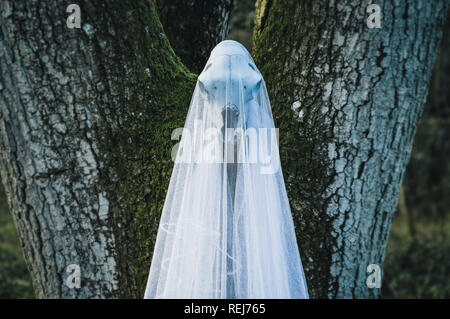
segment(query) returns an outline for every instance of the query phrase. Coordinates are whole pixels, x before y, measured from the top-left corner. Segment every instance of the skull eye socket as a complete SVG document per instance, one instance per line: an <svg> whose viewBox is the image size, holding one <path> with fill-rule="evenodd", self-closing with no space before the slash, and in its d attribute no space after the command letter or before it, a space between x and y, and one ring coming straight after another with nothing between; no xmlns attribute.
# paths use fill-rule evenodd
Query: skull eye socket
<svg viewBox="0 0 450 319"><path fill-rule="evenodd" d="M199 88L200 86L200 91L208 93L208 90L207 90L205 85L204 84L201 80L198 80Z"/></svg>
<svg viewBox="0 0 450 319"><path fill-rule="evenodd" d="M204 69L202 72L204 72L208 70L211 66L213 64L209 63Z"/></svg>

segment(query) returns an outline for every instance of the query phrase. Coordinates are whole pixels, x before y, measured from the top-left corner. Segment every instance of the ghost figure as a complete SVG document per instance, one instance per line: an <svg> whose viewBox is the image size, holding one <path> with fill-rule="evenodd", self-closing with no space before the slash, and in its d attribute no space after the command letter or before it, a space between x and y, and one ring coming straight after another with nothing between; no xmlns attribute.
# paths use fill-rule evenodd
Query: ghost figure
<svg viewBox="0 0 450 319"><path fill-rule="evenodd" d="M308 298L308 292L294 230L292 218L279 160L278 146L269 99L263 78L247 50L237 42L228 40L220 43L214 48L197 82L190 105L161 217L144 298Z"/></svg>
<svg viewBox="0 0 450 319"><path fill-rule="evenodd" d="M238 118L241 122L244 118L248 121L245 126L252 125L251 119L254 117L252 115L256 110L251 109L257 107L255 101L261 85L262 77L254 64L245 48L233 41L224 41L213 50L207 63L203 71L199 77L198 82L203 91L207 94L211 104L221 112L221 116L218 120L218 125L222 125L229 128L239 126L236 122ZM224 119L226 123L222 123Z"/></svg>
<svg viewBox="0 0 450 319"><path fill-rule="evenodd" d="M213 126L221 129L219 133L224 144L220 152L220 159L226 162L228 181L232 199L234 198L238 156L239 151L236 140L243 131L251 128L255 130L259 128L258 122L269 122L269 116L267 112L260 114L266 121L258 121L260 109L257 100L262 80L262 76L258 71L246 49L235 41L224 41L213 50L203 71L198 78L198 84L202 91L207 97L212 114ZM255 161L258 154L256 148L251 148L252 156L251 160ZM253 138L257 139L257 132L253 130ZM267 124L262 124L261 127L267 127ZM257 145L257 141L251 144Z"/></svg>

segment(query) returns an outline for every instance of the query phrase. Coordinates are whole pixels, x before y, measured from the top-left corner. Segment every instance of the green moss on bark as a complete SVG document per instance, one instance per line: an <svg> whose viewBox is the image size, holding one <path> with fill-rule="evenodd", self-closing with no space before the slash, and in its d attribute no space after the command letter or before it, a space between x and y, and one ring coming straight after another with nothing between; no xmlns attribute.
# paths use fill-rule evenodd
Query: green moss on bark
<svg viewBox="0 0 450 319"><path fill-rule="evenodd" d="M272 107L275 125L280 130L280 156L299 246L311 297L327 296L329 266L331 262L331 246L334 241L330 234L330 221L325 213L328 203L322 194L332 178L328 173L329 162L327 146L330 139L332 127L326 123L320 109L322 93L320 80L314 82L310 80L311 66L307 64L314 62L310 55L326 57L328 52L318 46L324 27L325 14L314 13L313 5L307 2L259 0L256 4L253 53L255 61L267 84ZM292 67L298 68L294 73Z"/></svg>
<svg viewBox="0 0 450 319"><path fill-rule="evenodd" d="M107 164L103 171L102 179L114 216L112 222L115 230L116 254L119 277L120 293L122 297L142 298L148 274L160 216L172 170L171 150L176 142L171 140L171 133L174 128L183 127L197 76L187 69L173 51L165 34L156 12L153 1L147 0L138 1L119 1L97 10L107 10L108 16L99 12L95 15L102 25L96 34L98 63L104 65L105 76L108 80L108 96L110 107L105 111L104 120L114 122L103 131L104 138L103 151L107 156Z"/></svg>
<svg viewBox="0 0 450 319"><path fill-rule="evenodd" d="M149 18L141 23L154 29L153 37L145 32L135 34L137 39L130 39L135 43L139 44L128 52L131 58L137 51L143 53L144 59L136 61L134 76L124 78L125 86L133 90L131 97L127 100L133 104L129 105L132 115L125 124L126 129L118 132L118 140L124 152L117 164L121 166L123 184L120 193L119 201L123 216L118 218L122 225L118 229L118 240L123 237L124 242L117 245L122 248L119 259L122 274L129 276L121 281L131 281L126 286L130 291L126 294L135 297L142 297L147 277L161 212L173 164L171 160L171 150L174 144L170 137L173 129L183 126L196 77L188 71L172 51L159 23L155 11L150 7L150 13L144 16ZM140 43L149 45L140 47Z"/></svg>
<svg viewBox="0 0 450 319"><path fill-rule="evenodd" d="M397 201L398 189L409 155L410 146L427 91L428 81L448 6L446 1L429 2L425 1L379 1L383 11L383 28L371 29L366 26L368 1L341 2L319 1L258 0L257 5L254 52L255 60L268 85L276 125L280 127L281 159L311 297L356 298L378 297L379 290L366 288L366 266L376 263L382 266L386 239ZM425 33L431 36L417 37Z"/></svg>

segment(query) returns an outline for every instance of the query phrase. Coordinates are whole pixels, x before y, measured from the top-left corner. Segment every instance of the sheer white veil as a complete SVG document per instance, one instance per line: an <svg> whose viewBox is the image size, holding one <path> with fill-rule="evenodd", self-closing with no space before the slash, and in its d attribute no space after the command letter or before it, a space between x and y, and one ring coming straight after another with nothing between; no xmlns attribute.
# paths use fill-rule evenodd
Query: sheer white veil
<svg viewBox="0 0 450 319"><path fill-rule="evenodd" d="M307 288L296 240L292 218L279 160L278 143L265 82L247 50L237 42L228 40L220 43L214 48L196 84L176 157L168 191L162 213L144 298L308 298Z"/></svg>

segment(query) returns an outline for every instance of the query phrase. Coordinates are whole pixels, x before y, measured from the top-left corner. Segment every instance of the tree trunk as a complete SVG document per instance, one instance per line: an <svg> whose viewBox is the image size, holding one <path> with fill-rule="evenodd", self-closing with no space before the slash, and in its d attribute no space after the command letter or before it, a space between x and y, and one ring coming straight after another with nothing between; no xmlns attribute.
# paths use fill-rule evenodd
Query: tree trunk
<svg viewBox="0 0 450 319"><path fill-rule="evenodd" d="M376 264L382 266L386 241L397 200L402 177L410 154L414 133L426 98L430 76L438 49L449 1L405 0L401 1L377 0L381 8L381 28L370 28L365 24L369 14L366 10L371 1L280 1L258 0L255 21L254 57L268 85L275 121L280 130L280 150L286 184L294 217L298 239L310 292L313 297L346 298L378 297L379 289L369 289L366 284L368 264Z"/></svg>
<svg viewBox="0 0 450 319"><path fill-rule="evenodd" d="M37 296L43 298L142 297L150 263L159 218L172 166L170 154L173 143L170 139L172 129L183 126L196 77L186 69L171 49L158 18L152 1L143 0L127 1L80 1L82 29L69 29L66 25L66 5L57 1L10 1L0 2L0 122L1 174ZM80 266L81 288L66 284L71 275L71 263Z"/></svg>
<svg viewBox="0 0 450 319"><path fill-rule="evenodd" d="M439 220L444 224L449 212L450 202L450 166L448 157L450 153L450 35L450 19L447 20L439 52L433 74L430 89L422 118L419 123L409 164L406 170L403 184L405 191L405 200L408 207L414 207L414 211L409 214L416 220L430 219Z"/></svg>
<svg viewBox="0 0 450 319"><path fill-rule="evenodd" d="M217 43L225 39L228 32L228 24L233 0L217 0L213 1L197 0L157 0L156 3L160 19L166 34L175 52L181 59L184 64L193 72L200 73L205 65L211 51Z"/></svg>

